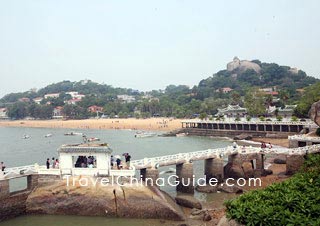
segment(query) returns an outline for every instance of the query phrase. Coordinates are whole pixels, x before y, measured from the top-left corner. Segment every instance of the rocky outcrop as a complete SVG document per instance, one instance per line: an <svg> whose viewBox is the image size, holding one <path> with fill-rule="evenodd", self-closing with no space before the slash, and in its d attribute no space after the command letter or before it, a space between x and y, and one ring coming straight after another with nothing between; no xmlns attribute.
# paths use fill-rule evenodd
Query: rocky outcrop
<svg viewBox="0 0 320 226"><path fill-rule="evenodd" d="M320 101L313 103L309 111L309 115L310 119L314 121L319 127L320 125Z"/></svg>
<svg viewBox="0 0 320 226"><path fill-rule="evenodd" d="M218 191L218 190L217 186L212 186L208 184L206 185L197 185L195 189L196 189L196 191L204 193L214 193Z"/></svg>
<svg viewBox="0 0 320 226"><path fill-rule="evenodd" d="M233 179L244 178L245 176L245 175L242 168L241 169L241 165L236 164L232 163L228 163L224 168L225 177L228 178L235 178Z"/></svg>
<svg viewBox="0 0 320 226"><path fill-rule="evenodd" d="M218 187L218 191L224 192L227 193L233 193L240 194L244 192L244 190L240 187L236 185L230 186L227 185L227 184L223 184Z"/></svg>
<svg viewBox="0 0 320 226"><path fill-rule="evenodd" d="M79 185L75 187L71 185L67 186L66 181L62 181L55 184L36 188L29 196L26 202L26 210L28 214L49 214L72 215L99 216L105 216L116 217L114 216L133 218L159 218L175 220L184 220L184 215L181 209L171 198L154 187L153 188L141 185L120 186L108 184L106 187L99 183L95 185L83 187Z"/></svg>
<svg viewBox="0 0 320 226"><path fill-rule="evenodd" d="M245 60L241 60L237 57L234 57L233 61L228 63L227 66L227 70L230 71L236 71L240 73L244 72L245 71L250 69L256 71L258 74L261 70L261 67L257 64L253 62Z"/></svg>
<svg viewBox="0 0 320 226"><path fill-rule="evenodd" d="M228 220L226 216L223 216L220 220L217 226L240 226L243 225L238 223L234 220Z"/></svg>
<svg viewBox="0 0 320 226"><path fill-rule="evenodd" d="M286 164L286 156L284 155L279 155L276 157L275 158L273 162L276 164Z"/></svg>
<svg viewBox="0 0 320 226"><path fill-rule="evenodd" d="M178 204L185 207L191 208L202 209L202 206L199 200L198 200L192 196L184 195L180 195L175 198L175 199L177 203Z"/></svg>
<svg viewBox="0 0 320 226"><path fill-rule="evenodd" d="M1 197L0 206L0 222L5 220L23 215L26 213L26 200L30 192L26 191L18 194L11 195L10 197L2 198Z"/></svg>

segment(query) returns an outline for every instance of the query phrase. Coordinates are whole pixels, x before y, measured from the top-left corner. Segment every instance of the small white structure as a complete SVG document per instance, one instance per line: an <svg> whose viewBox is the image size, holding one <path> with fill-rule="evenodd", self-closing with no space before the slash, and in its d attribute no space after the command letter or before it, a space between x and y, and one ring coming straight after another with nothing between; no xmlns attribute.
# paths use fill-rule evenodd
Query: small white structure
<svg viewBox="0 0 320 226"><path fill-rule="evenodd" d="M62 175L80 175L103 176L110 176L110 169L111 155L112 151L107 144L78 144L76 145L64 145L60 147L58 151L59 155L60 163L60 170Z"/></svg>

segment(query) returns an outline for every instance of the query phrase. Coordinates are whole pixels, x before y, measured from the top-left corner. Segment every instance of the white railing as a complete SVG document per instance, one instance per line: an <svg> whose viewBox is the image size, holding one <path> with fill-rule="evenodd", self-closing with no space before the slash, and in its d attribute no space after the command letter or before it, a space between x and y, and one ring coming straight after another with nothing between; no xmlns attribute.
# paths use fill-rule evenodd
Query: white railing
<svg viewBox="0 0 320 226"><path fill-rule="evenodd" d="M37 165L29 165L25 166L15 167L10 168L6 168L3 173L4 174L0 175L0 179L6 179L10 178L19 177L27 175L31 175L32 174L37 173Z"/></svg>
<svg viewBox="0 0 320 226"><path fill-rule="evenodd" d="M292 135L294 136L289 136L288 139L290 140L305 141L316 142L320 142L320 137L312 137L304 135Z"/></svg>
<svg viewBox="0 0 320 226"><path fill-rule="evenodd" d="M165 166L194 161L198 160L202 160L212 158L221 158L229 155L238 153L242 154L269 153L279 154L294 155L304 155L308 153L316 153L320 152L320 144L316 144L318 145L314 145L296 148L265 148L253 147L249 146L244 148L240 146L234 148L231 146L224 148L210 149L192 152L161 156L157 157L147 158L136 160L131 161L131 165L130 169L116 170L110 170L110 175L117 176L132 176L135 174L135 170L145 168L160 166ZM36 164L32 165L18 167L8 168L3 171L5 172L0 171L0 179L7 179L29 175L37 173L40 174L53 175L57 175L61 174L61 169L46 169L45 166L40 166Z"/></svg>

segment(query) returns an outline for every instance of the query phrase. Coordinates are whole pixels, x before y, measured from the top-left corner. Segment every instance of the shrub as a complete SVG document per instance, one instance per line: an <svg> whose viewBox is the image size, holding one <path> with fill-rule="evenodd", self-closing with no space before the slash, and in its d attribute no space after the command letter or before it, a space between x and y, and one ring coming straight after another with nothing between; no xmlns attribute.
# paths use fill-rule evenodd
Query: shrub
<svg viewBox="0 0 320 226"><path fill-rule="evenodd" d="M246 193L235 199L226 201L225 203L227 210L227 217L234 219L240 223L246 225L320 225L320 194L319 190L320 184L320 154L314 154L308 156L300 172L284 182L271 185L262 190L256 190Z"/></svg>
<svg viewBox="0 0 320 226"><path fill-rule="evenodd" d="M279 122L283 120L283 117L282 116L277 116L276 118L278 122L279 120Z"/></svg>
<svg viewBox="0 0 320 226"><path fill-rule="evenodd" d="M260 121L265 121L265 117L263 116L261 116L259 117Z"/></svg>
<svg viewBox="0 0 320 226"><path fill-rule="evenodd" d="M320 128L317 128L316 133L317 136L320 136Z"/></svg>
<svg viewBox="0 0 320 226"><path fill-rule="evenodd" d="M251 121L252 117L251 119L251 116L247 116L246 119L248 122Z"/></svg>
<svg viewBox="0 0 320 226"><path fill-rule="evenodd" d="M291 119L292 122L297 122L298 121L298 117L294 116L292 116Z"/></svg>

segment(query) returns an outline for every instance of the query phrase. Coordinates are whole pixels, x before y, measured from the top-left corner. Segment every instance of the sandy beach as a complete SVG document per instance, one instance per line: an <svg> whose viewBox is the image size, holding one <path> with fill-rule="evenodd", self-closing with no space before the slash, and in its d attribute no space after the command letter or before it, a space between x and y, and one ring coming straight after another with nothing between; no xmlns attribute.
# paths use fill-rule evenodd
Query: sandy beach
<svg viewBox="0 0 320 226"><path fill-rule="evenodd" d="M140 119L131 118L127 119L95 119L73 120L22 120L10 121L6 120L0 121L0 127L18 127L51 128L57 128L80 129L122 129L141 130L158 131L162 131L166 132L182 128L181 127L181 122L184 119L164 118L156 118ZM253 138L252 141L257 142L256 145L261 145L258 143L263 142L270 143L275 146L289 147L288 139L262 138ZM245 141L242 145L248 145ZM237 141L241 144L243 142ZM256 146L251 144L249 145Z"/></svg>
<svg viewBox="0 0 320 226"><path fill-rule="evenodd" d="M164 131L170 131L181 128L181 119L165 118L157 118L139 119L132 118L128 119L96 119L74 120L28 120L6 121L0 121L0 127L24 127L47 128L59 128L82 129L124 129L141 130Z"/></svg>

